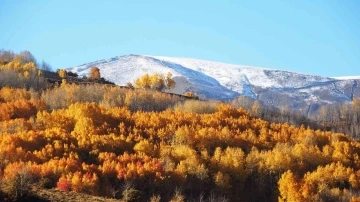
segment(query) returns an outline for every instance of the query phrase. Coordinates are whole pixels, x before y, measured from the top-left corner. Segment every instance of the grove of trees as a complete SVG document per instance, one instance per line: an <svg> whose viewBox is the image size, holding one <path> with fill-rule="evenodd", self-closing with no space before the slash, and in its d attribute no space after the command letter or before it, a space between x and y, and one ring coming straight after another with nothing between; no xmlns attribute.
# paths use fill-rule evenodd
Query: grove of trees
<svg viewBox="0 0 360 202"><path fill-rule="evenodd" d="M28 187L35 185L67 191L72 191L133 201L147 201L154 197L166 201L176 198L186 200L194 200L215 198L232 201L344 201L355 200L359 193L360 165L360 143L346 135L328 132L278 123L271 123L254 117L241 107L237 109L225 104L215 103L193 100L185 101L177 100L168 105L164 105L174 97L164 94L163 104L165 108L149 107L162 100L148 103L149 108L144 109L133 103L147 101L152 91L141 91L96 85L81 86L66 84L40 94L23 89L1 88L0 93L0 130L0 176L4 191L12 194L16 197L21 197ZM200 113L193 112L209 104L213 105ZM63 104L55 105L51 99L56 99Z"/></svg>
<svg viewBox="0 0 360 202"><path fill-rule="evenodd" d="M135 88L146 89L150 89L160 91L166 90L170 90L175 87L176 82L172 79L172 75L169 71L166 76L162 75L163 74L156 73L152 75L146 74L138 78L134 81L134 86Z"/></svg>
<svg viewBox="0 0 360 202"><path fill-rule="evenodd" d="M28 51L23 51L18 54L16 54L10 51L0 51L0 88L3 87L9 86L18 88L22 88L38 90L45 89L47 86L45 80L42 75L42 71L38 67L36 60L32 54Z"/></svg>
<svg viewBox="0 0 360 202"><path fill-rule="evenodd" d="M135 89L130 85L126 88L115 86L90 83L85 85L63 82L50 88L43 84L43 71L39 70L36 60L27 51L19 54L3 51L0 55L0 78L10 80L0 80L0 197L7 195L7 201L25 199L33 186L45 189L56 189L67 192L71 191L131 201L325 201L360 201L360 144L355 138L336 131L314 130L300 123L310 123L300 115L266 109L257 101L253 102L241 97L229 104L212 101L201 101L158 91L173 89L175 84L170 75L164 76L159 74L143 76L134 82ZM355 125L359 123L360 101L354 98L353 103L341 106L340 111L336 110L330 113L325 108L320 110L319 118L315 125L324 128L338 125L355 129ZM68 72L59 73L66 79ZM94 73L94 77L101 76Z"/></svg>

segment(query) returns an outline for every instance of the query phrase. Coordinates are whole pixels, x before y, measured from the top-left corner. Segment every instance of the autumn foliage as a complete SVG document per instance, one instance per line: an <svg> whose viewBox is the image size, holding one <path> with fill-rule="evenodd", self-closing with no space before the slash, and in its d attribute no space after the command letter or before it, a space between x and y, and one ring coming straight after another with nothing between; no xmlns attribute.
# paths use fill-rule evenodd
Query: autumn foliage
<svg viewBox="0 0 360 202"><path fill-rule="evenodd" d="M170 90L175 87L176 82L172 79L172 75L169 71L165 77L164 75L157 73L151 75L147 74L146 74L136 79L134 83L135 88L146 89L150 89L160 91L166 90Z"/></svg>
<svg viewBox="0 0 360 202"><path fill-rule="evenodd" d="M94 79L99 79L101 78L100 73L100 69L96 67L92 67L90 70L89 78Z"/></svg>
<svg viewBox="0 0 360 202"><path fill-rule="evenodd" d="M0 50L0 87L13 87L20 88L33 89L38 90L46 88L46 83L43 77L43 72L38 68L37 63L35 59L32 54L28 51L23 51L17 54L10 51L4 51Z"/></svg>
<svg viewBox="0 0 360 202"><path fill-rule="evenodd" d="M155 92L111 87L103 87L99 85L79 86L66 84L40 94L21 89L1 88L0 93L0 166L1 180L10 190L14 190L14 182L40 183L46 179L48 186L65 191L72 191L117 198L134 197L138 200L160 199L169 201L177 198L194 199L201 195L206 198L218 198L225 197L232 201L240 198L246 201L256 200L261 201L341 201L356 200L355 195L360 190L360 162L359 158L360 144L348 136L284 124L270 123L254 117L242 108L237 109L224 104L214 103L203 111L198 110L208 102L193 100L183 102L180 98L176 99L170 96L161 98L160 93L153 97ZM59 93L57 106L52 100ZM24 184L21 190L29 189ZM16 189L14 193L23 193Z"/></svg>
<svg viewBox="0 0 360 202"><path fill-rule="evenodd" d="M226 201L292 201L357 201L360 189L360 143L347 135L316 130L304 126L296 127L287 123L271 123L255 117L263 117L265 113L258 101L248 106L250 113L244 109L213 101L204 101L158 92L172 89L175 84L171 74L164 76L160 74L145 75L134 82L135 89L130 85L126 88L97 84L78 85L65 82L47 89L39 90L42 73L36 66L34 59L26 52L17 55L6 52L0 54L0 79L17 78L21 82L8 85L4 80L0 80L0 188L17 199L23 197L30 189L32 184L64 191L71 191L115 198L121 198L125 201L185 201L189 200ZM358 123L358 116L350 116L348 111L359 112L360 101L355 99L353 103L343 109L344 120L352 120L351 123ZM91 68L90 79L100 79L99 69ZM325 109L322 119L324 126L330 121ZM67 75L65 70L59 70L59 75L65 79ZM186 93L187 96L194 97L194 93ZM244 104L244 99L236 100Z"/></svg>

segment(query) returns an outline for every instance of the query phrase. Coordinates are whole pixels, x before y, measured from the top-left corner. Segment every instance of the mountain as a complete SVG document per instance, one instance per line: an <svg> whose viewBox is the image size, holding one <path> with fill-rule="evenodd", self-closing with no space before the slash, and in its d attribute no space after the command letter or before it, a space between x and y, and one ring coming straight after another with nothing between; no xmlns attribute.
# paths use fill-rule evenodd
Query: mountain
<svg viewBox="0 0 360 202"><path fill-rule="evenodd" d="M163 73L172 72L177 85L171 92L181 94L187 91L194 91L201 99L208 99L229 100L242 95L249 96L270 105L300 110L307 114L316 111L322 104L332 104L352 101L353 97L360 97L360 89L358 85L360 81L360 77L344 77L332 78L271 69L229 64L196 59L172 57L137 55L124 55L105 60L101 60L66 69L69 71L75 72L82 76L87 76L91 67L95 66L99 68L102 77L119 85L124 85L128 82L132 82L137 78L147 73Z"/></svg>
<svg viewBox="0 0 360 202"><path fill-rule="evenodd" d="M360 78L360 76L344 76L340 77L332 77L332 78L340 80L350 80L348 79L353 80L359 80Z"/></svg>

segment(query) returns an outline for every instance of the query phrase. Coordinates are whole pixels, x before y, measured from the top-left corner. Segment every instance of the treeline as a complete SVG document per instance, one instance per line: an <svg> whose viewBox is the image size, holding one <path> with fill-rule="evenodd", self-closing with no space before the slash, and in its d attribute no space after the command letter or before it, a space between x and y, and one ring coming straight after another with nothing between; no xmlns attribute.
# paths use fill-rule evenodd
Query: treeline
<svg viewBox="0 0 360 202"><path fill-rule="evenodd" d="M38 64L36 60L32 54L28 51L23 51L18 54L16 54L10 51L0 51L0 87L6 87L23 88L30 89L39 90L47 88L47 84L43 76L43 72L38 68L39 66L46 70L52 68L45 62Z"/></svg>
<svg viewBox="0 0 360 202"><path fill-rule="evenodd" d="M90 75L79 78L77 74L72 72L69 72L63 69L59 69L55 72L53 72L51 67L48 63L44 62L39 63L32 54L28 51L23 51L17 54L11 51L0 50L0 88L4 87L19 88L24 88L28 90L41 91L45 90L64 83L87 84L95 83L108 84L114 85L114 83L108 81L100 76L100 70L96 67L91 68Z"/></svg>
<svg viewBox="0 0 360 202"><path fill-rule="evenodd" d="M338 132L345 133L353 137L358 140L360 139L360 99L355 97L351 103L345 103L341 105L325 105L320 108L318 115L315 119L324 129L333 131L334 132Z"/></svg>
<svg viewBox="0 0 360 202"><path fill-rule="evenodd" d="M102 98L90 96L93 91L99 92L100 85L78 86L65 84L47 93L57 93L64 91L71 96L53 98L65 101L62 106L52 106L51 102L45 100L47 94L39 95L28 90L3 88L0 92L1 101L0 144L0 175L2 190L15 199L24 198L32 186L79 192L131 201L193 201L197 200L220 201L355 201L360 192L360 163L359 159L360 144L349 136L302 127L296 127L288 124L272 123L254 117L241 107L237 109L225 104L203 102L198 105L192 105L194 110L209 105L198 113L188 110L184 103L179 102L172 107L146 111L140 108L129 109L126 97L118 97L123 89L112 87L109 91L105 88ZM87 88L91 89L80 96L78 92ZM130 94L144 91L128 90ZM81 98L87 98L92 101L76 100ZM202 102L195 99L188 102ZM140 99L127 99L135 102ZM148 94L139 94L139 98Z"/></svg>
<svg viewBox="0 0 360 202"><path fill-rule="evenodd" d="M339 133L344 133L358 140L360 137L360 98L354 98L352 102L340 104L330 104L321 106L318 111L316 116L308 117L299 111L295 111L290 109L281 109L270 106L263 104L259 101L245 96L241 96L231 101L230 104L235 107L243 107L247 110L254 116L261 118L270 122L281 123L288 123L297 126L306 125L304 126L309 126L313 129L317 129L329 131Z"/></svg>
<svg viewBox="0 0 360 202"><path fill-rule="evenodd" d="M172 94L168 94L156 91L136 89L128 89L117 86L113 86L98 84L81 85L73 84L62 84L62 85L44 90L40 92L32 90L10 88L6 87L0 89L0 115L1 113L0 120L9 120L15 118L28 118L32 115L34 115L34 109L51 111L55 109L63 109L68 107L72 104L78 102L94 102L105 107L126 107L132 111L162 111L168 109L175 109L203 113L216 111L218 102L209 102L194 100L189 100L183 96Z"/></svg>
<svg viewBox="0 0 360 202"><path fill-rule="evenodd" d="M317 121L311 118L306 116L299 111L295 111L291 109L287 108L279 108L271 106L264 104L260 101L247 96L239 96L231 101L229 104L235 108L242 107L252 114L254 116L265 120L270 122L277 123L287 123L296 126L300 127L301 125L308 126L313 129L326 129L320 125Z"/></svg>

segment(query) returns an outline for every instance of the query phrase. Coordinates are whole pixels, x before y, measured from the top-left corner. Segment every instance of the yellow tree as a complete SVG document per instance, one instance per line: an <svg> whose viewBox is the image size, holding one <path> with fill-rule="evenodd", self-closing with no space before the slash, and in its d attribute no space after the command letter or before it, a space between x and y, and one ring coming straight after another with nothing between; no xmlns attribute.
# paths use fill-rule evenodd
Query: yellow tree
<svg viewBox="0 0 360 202"><path fill-rule="evenodd" d="M256 116L260 116L261 114L261 105L259 101L257 99L252 106L251 110L254 115Z"/></svg>
<svg viewBox="0 0 360 202"><path fill-rule="evenodd" d="M163 91L164 89L168 89L168 90L172 89L175 85L175 81L171 79L171 73L168 73L166 77L165 78L162 74L156 73L151 75L147 74L144 75L139 78L136 79L134 83L135 88L147 89L151 89L159 91Z"/></svg>
<svg viewBox="0 0 360 202"><path fill-rule="evenodd" d="M134 83L135 88L149 89L150 87L150 78L149 74L146 74L141 77L136 79Z"/></svg>
<svg viewBox="0 0 360 202"><path fill-rule="evenodd" d="M150 88L154 90L161 91L165 88L165 86L164 77L160 74L156 73L150 76Z"/></svg>
<svg viewBox="0 0 360 202"><path fill-rule="evenodd" d="M278 180L279 193L280 191L279 201L287 201L292 202L303 201L302 198L302 197L299 191L300 188L298 183L293 174L289 169L287 172L283 173L279 181Z"/></svg>
<svg viewBox="0 0 360 202"><path fill-rule="evenodd" d="M61 69L60 68L57 72L60 77L64 79L65 77L66 79L67 74L66 70Z"/></svg>
<svg viewBox="0 0 360 202"><path fill-rule="evenodd" d="M188 91L184 93L184 96L194 98L196 97L195 93L191 92L192 91Z"/></svg>

